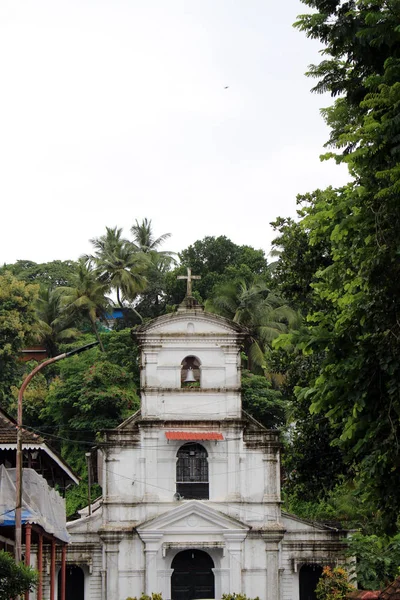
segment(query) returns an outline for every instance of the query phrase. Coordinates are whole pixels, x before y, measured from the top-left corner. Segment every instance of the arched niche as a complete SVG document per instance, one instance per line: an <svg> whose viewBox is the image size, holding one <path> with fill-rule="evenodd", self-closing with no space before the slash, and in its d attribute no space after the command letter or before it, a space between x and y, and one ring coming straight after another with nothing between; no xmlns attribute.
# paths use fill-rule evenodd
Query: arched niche
<svg viewBox="0 0 400 600"><path fill-rule="evenodd" d="M177 453L176 474L176 492L185 499L209 499L209 481L208 454L205 448L200 444L192 442L188 442L179 448Z"/></svg>
<svg viewBox="0 0 400 600"><path fill-rule="evenodd" d="M188 355L182 360L181 365L181 387L193 388L201 386L201 362L199 358L193 355ZM187 379L192 379L195 381L187 381Z"/></svg>

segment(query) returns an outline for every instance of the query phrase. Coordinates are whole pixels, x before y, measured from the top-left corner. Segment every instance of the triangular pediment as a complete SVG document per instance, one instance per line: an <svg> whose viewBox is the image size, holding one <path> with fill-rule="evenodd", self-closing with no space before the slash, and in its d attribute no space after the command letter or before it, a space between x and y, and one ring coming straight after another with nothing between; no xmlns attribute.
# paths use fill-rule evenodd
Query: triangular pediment
<svg viewBox="0 0 400 600"><path fill-rule="evenodd" d="M159 516L143 523L136 528L139 533L148 533L155 531L162 533L178 533L192 531L199 533L236 533L243 532L244 534L251 528L242 522L226 515L199 501L194 500L181 502L178 507Z"/></svg>
<svg viewBox="0 0 400 600"><path fill-rule="evenodd" d="M219 335L243 335L244 331L238 324L223 317L210 313L197 311L193 310L182 313L174 313L161 316L140 327L135 331L140 340L145 336L169 335L187 336L189 332L190 336Z"/></svg>

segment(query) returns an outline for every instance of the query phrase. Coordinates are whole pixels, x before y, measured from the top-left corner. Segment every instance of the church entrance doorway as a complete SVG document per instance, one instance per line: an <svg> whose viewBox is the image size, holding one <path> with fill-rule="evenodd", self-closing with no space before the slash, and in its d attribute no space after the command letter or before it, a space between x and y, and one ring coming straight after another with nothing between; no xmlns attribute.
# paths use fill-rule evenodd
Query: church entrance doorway
<svg viewBox="0 0 400 600"><path fill-rule="evenodd" d="M204 551L194 549L180 552L174 557L171 567L173 570L171 581L171 596L172 600L185 600L208 599L215 598L214 574L212 570L214 567L214 563L210 556Z"/></svg>
<svg viewBox="0 0 400 600"><path fill-rule="evenodd" d="M66 581L65 600L84 600L84 574L83 570L79 566L73 565L67 565L66 570ZM61 596L61 569L58 575L58 600L60 600Z"/></svg>
<svg viewBox="0 0 400 600"><path fill-rule="evenodd" d="M300 587L300 600L317 600L315 592L316 587L319 580L322 574L322 568L320 565L310 564L301 566L299 577Z"/></svg>

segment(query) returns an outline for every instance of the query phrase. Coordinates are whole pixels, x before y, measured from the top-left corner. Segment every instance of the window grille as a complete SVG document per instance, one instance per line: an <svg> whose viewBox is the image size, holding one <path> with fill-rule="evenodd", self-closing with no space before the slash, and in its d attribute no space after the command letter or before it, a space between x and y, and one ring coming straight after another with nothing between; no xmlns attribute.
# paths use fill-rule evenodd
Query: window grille
<svg viewBox="0 0 400 600"><path fill-rule="evenodd" d="M187 499L209 499L208 465L207 452L204 447L199 444L187 443L179 449L177 456L176 477L177 493Z"/></svg>

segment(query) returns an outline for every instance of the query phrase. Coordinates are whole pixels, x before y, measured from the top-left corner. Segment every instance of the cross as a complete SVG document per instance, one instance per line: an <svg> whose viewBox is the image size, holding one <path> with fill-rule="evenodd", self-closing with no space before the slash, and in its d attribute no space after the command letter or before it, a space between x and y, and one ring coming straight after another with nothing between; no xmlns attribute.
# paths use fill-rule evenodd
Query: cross
<svg viewBox="0 0 400 600"><path fill-rule="evenodd" d="M201 279L201 276L196 276L191 274L191 268L187 268L187 276L177 276L177 280L186 279L187 281L187 291L186 295L188 296L192 296L192 280L197 280Z"/></svg>

